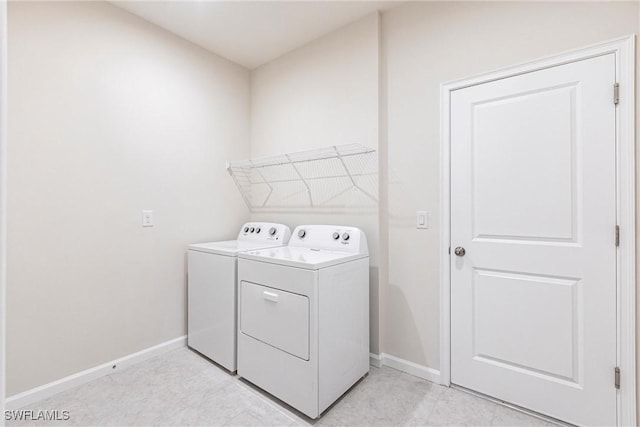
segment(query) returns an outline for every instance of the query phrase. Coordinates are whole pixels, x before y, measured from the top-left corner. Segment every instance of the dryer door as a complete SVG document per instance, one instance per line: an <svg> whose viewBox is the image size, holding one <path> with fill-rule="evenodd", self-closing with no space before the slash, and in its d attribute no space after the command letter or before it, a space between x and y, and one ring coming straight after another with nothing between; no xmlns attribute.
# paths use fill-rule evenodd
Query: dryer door
<svg viewBox="0 0 640 427"><path fill-rule="evenodd" d="M241 281L240 328L241 332L258 340L304 360L309 360L309 297L245 281Z"/></svg>

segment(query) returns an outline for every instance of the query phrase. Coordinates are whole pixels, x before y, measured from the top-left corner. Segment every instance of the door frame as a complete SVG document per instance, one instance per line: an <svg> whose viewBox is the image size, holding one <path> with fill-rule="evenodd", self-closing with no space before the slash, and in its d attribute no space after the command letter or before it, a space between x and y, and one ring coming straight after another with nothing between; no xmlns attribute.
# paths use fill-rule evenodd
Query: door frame
<svg viewBox="0 0 640 427"><path fill-rule="evenodd" d="M620 227L620 243L617 253L617 361L622 374L621 387L617 394L617 425L636 425L636 274L635 261L636 251L635 218L635 35L629 35L589 46L467 78L441 84L440 169L441 234L440 239L440 381L442 385L451 386L451 307L450 236L451 216L450 207L451 199L450 184L450 92L460 89L569 63L613 53L615 57L617 81L620 87L620 96L616 114L616 188L617 220ZM611 377L613 387L614 375L613 371ZM612 243L615 236L612 229Z"/></svg>

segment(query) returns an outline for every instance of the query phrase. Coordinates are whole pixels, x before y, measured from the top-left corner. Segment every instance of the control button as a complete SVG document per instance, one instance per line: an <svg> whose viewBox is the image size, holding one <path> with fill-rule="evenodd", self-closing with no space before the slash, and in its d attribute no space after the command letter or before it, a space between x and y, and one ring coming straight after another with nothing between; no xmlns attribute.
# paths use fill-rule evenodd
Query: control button
<svg viewBox="0 0 640 427"><path fill-rule="evenodd" d="M334 240L338 240L340 236L341 235L337 232L334 232L332 236Z"/></svg>
<svg viewBox="0 0 640 427"><path fill-rule="evenodd" d="M258 227L256 229L256 233L260 233L261 229L262 228Z"/></svg>
<svg viewBox="0 0 640 427"><path fill-rule="evenodd" d="M249 232L249 227L245 227L244 230L245 233Z"/></svg>
<svg viewBox="0 0 640 427"><path fill-rule="evenodd" d="M301 239L305 237L306 233L307 232L303 229L300 229L298 232L298 237Z"/></svg>
<svg viewBox="0 0 640 427"><path fill-rule="evenodd" d="M252 228L251 226L250 231L252 234L255 230L255 228L253 227Z"/></svg>
<svg viewBox="0 0 640 427"><path fill-rule="evenodd" d="M271 236L275 235L277 230L275 229L277 228L274 227L270 228L269 233Z"/></svg>
<svg viewBox="0 0 640 427"><path fill-rule="evenodd" d="M346 231L342 236L343 240L347 241L348 239L349 241L350 236Z"/></svg>

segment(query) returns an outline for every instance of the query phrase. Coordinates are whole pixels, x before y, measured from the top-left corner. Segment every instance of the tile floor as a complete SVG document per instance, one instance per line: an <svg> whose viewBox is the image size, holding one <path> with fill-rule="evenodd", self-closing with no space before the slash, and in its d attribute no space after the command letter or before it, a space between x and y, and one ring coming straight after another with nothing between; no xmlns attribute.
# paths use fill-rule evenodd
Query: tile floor
<svg viewBox="0 0 640 427"><path fill-rule="evenodd" d="M357 384L318 420L311 420L271 398L263 392L212 364L187 348L174 351L120 371L21 409L34 410L67 410L71 413L68 421L7 422L8 426L78 425L83 426L211 426L395 426L399 425L414 426L553 426L546 422L460 391L440 386L386 367L380 369L372 367L369 374Z"/></svg>

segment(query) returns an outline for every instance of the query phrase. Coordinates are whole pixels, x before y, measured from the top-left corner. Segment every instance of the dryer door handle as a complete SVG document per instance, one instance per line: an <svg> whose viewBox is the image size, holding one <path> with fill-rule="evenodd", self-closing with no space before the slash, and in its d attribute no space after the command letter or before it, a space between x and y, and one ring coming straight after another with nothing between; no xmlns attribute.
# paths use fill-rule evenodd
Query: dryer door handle
<svg viewBox="0 0 640 427"><path fill-rule="evenodd" d="M278 302L278 294L276 293L271 292L267 291L263 291L263 298L266 300L274 302Z"/></svg>

